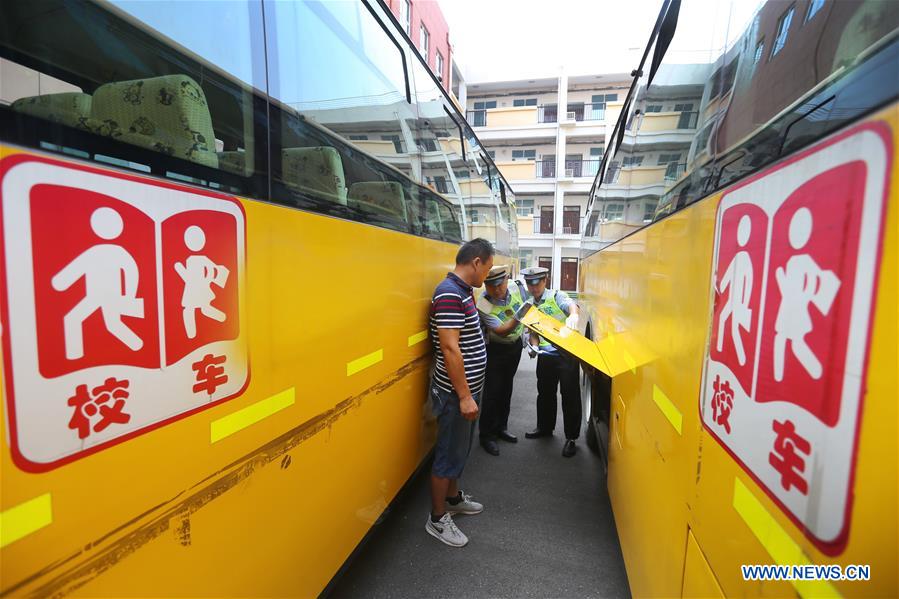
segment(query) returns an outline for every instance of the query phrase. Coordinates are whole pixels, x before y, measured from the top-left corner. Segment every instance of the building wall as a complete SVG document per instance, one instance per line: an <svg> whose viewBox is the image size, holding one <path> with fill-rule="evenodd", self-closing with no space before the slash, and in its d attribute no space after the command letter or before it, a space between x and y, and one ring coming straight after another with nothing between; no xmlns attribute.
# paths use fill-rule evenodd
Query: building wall
<svg viewBox="0 0 899 599"><path fill-rule="evenodd" d="M521 268L548 263L552 268L551 285L559 289L563 284L563 262L567 271L573 259L579 259L581 252L580 232L585 224L589 189L601 159L601 152L590 152L595 148L606 149L607 139L628 90L628 85L614 80L594 83L570 83L566 75L560 75L552 88L548 88L546 79L534 82L498 85L489 82L489 91L479 91L476 86L469 86L467 102L468 115L476 131L481 132L486 149L493 154L499 168L512 183L516 196ZM677 150L665 151L670 143L659 147L634 149L630 147L623 154L643 156L642 166L618 168L623 182L655 187L665 177L666 163ZM538 106L550 104L588 104L599 94L618 94L617 101L610 100L602 119L578 119L578 123L538 122ZM608 218L608 229L632 229L644 219L648 204L637 197L626 197L622 192L622 197L611 199L599 208L598 217ZM665 121L659 129L663 135L675 135L680 111L662 118L654 114L646 118ZM660 100L661 110L672 111L676 103L669 95ZM514 108L514 100L535 98L537 106ZM512 158L515 150L534 150L534 159ZM496 107L487 110L475 109L475 103L496 101ZM555 170L547 169L545 164L534 164L548 159L555 160ZM560 106L556 114L563 121L567 107ZM676 156L679 163L686 160L686 150ZM552 208L552 223L546 223L548 208ZM572 225L572 213L577 214L576 231ZM547 178L547 172L557 176ZM573 178L567 171L577 173Z"/></svg>
<svg viewBox="0 0 899 599"><path fill-rule="evenodd" d="M424 25L430 35L428 54L426 60L429 67L442 81L443 87L450 92L451 81L450 74L452 55L449 28L438 2L431 0L410 0L411 10L411 28L409 35L421 53L420 40L420 25ZM405 26L401 13L401 4L405 0L387 0L388 5L401 24ZM436 67L436 57L438 50L443 58L443 65L442 72L438 73Z"/></svg>

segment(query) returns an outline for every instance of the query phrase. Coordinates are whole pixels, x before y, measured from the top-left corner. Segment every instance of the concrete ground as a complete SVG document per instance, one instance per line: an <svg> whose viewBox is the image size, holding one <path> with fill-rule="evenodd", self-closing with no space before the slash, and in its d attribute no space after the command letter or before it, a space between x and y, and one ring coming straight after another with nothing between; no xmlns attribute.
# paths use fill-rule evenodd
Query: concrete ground
<svg viewBox="0 0 899 599"><path fill-rule="evenodd" d="M581 435L576 456L567 459L560 456L563 443L561 405L554 438L526 440L523 433L535 427L536 418L536 362L524 354L516 378L509 427L520 438L517 444L500 443L501 456L489 456L475 441L461 486L486 506L482 515L455 517L457 525L471 540L465 548L450 548L425 533L424 527L429 511L428 468L424 469L403 492L331 589L331 597L584 597L629 597L628 585L600 459L588 449Z"/></svg>

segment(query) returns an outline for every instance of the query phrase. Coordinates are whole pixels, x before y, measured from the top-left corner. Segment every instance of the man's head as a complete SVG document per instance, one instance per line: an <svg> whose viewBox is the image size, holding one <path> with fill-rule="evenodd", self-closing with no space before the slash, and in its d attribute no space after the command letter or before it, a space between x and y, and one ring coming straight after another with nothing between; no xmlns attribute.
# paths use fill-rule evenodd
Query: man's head
<svg viewBox="0 0 899 599"><path fill-rule="evenodd" d="M549 273L549 269L542 267L532 267L521 270L521 274L525 280L528 290L532 297L537 298L541 297L545 290L547 285L547 277Z"/></svg>
<svg viewBox="0 0 899 599"><path fill-rule="evenodd" d="M499 266L494 266L490 271L484 282L485 287L489 296L495 299L501 299L505 298L508 289L509 267L504 264Z"/></svg>
<svg viewBox="0 0 899 599"><path fill-rule="evenodd" d="M495 251L491 243L480 237L464 243L456 255L456 274L473 287L480 287L492 268Z"/></svg>

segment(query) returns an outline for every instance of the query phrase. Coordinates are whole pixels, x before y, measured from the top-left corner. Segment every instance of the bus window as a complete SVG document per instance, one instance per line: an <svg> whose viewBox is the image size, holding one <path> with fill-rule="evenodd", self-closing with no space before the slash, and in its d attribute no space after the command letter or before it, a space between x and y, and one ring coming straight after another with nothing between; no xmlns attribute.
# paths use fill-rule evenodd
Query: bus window
<svg viewBox="0 0 899 599"><path fill-rule="evenodd" d="M48 0L39 4L16 0L4 3L4 22L0 30L0 41L5 59L0 72L4 117L17 125L10 128L20 143L63 152L204 185L253 195L264 193L265 149L255 143L266 127L264 102L253 88L265 88L261 11L258 4L247 0L216 5L206 2L180 1L96 3L77 0ZM218 24L213 38L191 24L212 19Z"/></svg>
<svg viewBox="0 0 899 599"><path fill-rule="evenodd" d="M783 17L790 8L787 4L757 1L752 7L748 24L741 21L738 14L732 17L731 30L738 32L730 42L740 59L729 107L722 119L715 145L718 154L728 151L755 130L767 124L821 83L835 74L850 71L859 63L864 61L873 48L899 25L899 2L828 2L811 18L806 21L806 14L794 14L787 25ZM817 112L811 121L826 122L833 106L807 106ZM775 55L768 47L756 58L756 49L767 40L776 41L780 47ZM810 132L804 136L812 139L818 134ZM894 71L887 79L896 80Z"/></svg>
<svg viewBox="0 0 899 599"><path fill-rule="evenodd" d="M384 30L364 3L273 2L264 2L266 16L270 95L280 103L272 113L272 194L275 201L344 216L403 231L415 231L420 212L412 203L417 195L410 185L416 169L412 158L414 143L404 122L415 117L407 100L403 52Z"/></svg>
<svg viewBox="0 0 899 599"><path fill-rule="evenodd" d="M451 107L445 98L440 87L416 56L411 56L410 61L415 90L413 100L416 119L411 123L418 153L417 158L420 162L422 184L434 192L442 194L458 212L462 203L461 189L454 172L465 165L462 156L462 148L457 121L450 116Z"/></svg>

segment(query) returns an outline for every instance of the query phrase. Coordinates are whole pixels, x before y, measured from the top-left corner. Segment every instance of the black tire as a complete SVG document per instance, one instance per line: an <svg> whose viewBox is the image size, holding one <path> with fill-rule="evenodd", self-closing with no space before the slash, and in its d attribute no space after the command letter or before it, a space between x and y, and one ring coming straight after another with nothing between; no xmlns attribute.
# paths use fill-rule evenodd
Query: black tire
<svg viewBox="0 0 899 599"><path fill-rule="evenodd" d="M585 432L585 437L588 448L596 454L600 454L599 443L595 422L596 391L595 390L595 373L594 369L582 364L582 378L581 391L583 404L584 416L586 421Z"/></svg>

